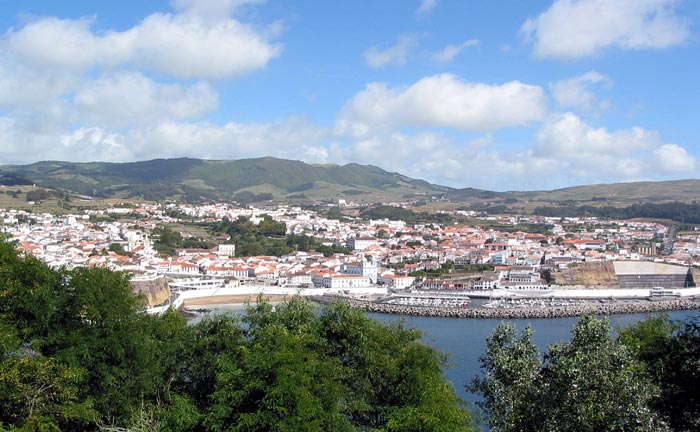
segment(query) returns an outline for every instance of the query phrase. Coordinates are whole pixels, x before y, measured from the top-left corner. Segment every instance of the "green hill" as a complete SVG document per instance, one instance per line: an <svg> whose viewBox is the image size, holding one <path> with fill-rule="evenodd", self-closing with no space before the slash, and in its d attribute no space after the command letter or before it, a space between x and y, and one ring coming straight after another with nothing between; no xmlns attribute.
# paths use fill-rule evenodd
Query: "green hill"
<svg viewBox="0 0 700 432"><path fill-rule="evenodd" d="M297 161L267 157L252 159L230 160L205 160L188 158L164 159L127 163L79 163L52 161L45 161L27 165L10 165L0 166L0 179L20 179L25 183L30 182L42 187L66 189L82 195L105 198L140 198L152 200L178 199L196 202L221 200L244 199L248 201L259 201L272 198L277 201L315 201L344 199L357 202L377 202L385 200L406 200L448 192L450 188L435 185L398 174L385 171L375 166L354 164L339 165L312 165Z"/></svg>

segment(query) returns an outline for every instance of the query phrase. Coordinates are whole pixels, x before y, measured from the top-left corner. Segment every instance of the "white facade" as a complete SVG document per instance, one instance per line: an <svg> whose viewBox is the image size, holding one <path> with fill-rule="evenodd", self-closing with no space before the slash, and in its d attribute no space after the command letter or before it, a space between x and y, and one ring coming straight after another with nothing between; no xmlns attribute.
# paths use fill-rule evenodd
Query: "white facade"
<svg viewBox="0 0 700 432"><path fill-rule="evenodd" d="M330 275L323 278L323 287L330 289L361 288L370 286L370 279L366 277L353 275Z"/></svg>
<svg viewBox="0 0 700 432"><path fill-rule="evenodd" d="M360 275L369 278L372 283L376 284L378 279L378 265L375 258L371 256L363 257L360 262L344 264L341 269L341 273L349 275Z"/></svg>
<svg viewBox="0 0 700 432"><path fill-rule="evenodd" d="M388 287L396 289L405 289L413 285L415 281L415 277L409 276L385 275L378 277L378 282L387 286Z"/></svg>
<svg viewBox="0 0 700 432"><path fill-rule="evenodd" d="M378 245L378 239L371 237L351 237L347 243L349 248L356 250L364 250L374 245Z"/></svg>
<svg viewBox="0 0 700 432"><path fill-rule="evenodd" d="M231 244L221 244L217 246L217 249L215 253L219 256L231 257L235 256L235 245Z"/></svg>

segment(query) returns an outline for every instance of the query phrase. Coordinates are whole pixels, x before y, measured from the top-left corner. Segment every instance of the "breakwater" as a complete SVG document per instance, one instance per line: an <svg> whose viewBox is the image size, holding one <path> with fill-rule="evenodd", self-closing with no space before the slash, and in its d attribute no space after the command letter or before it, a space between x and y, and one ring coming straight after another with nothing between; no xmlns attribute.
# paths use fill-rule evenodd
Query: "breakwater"
<svg viewBox="0 0 700 432"><path fill-rule="evenodd" d="M351 307L360 309L370 312L428 317L479 318L512 319L547 318L555 318L574 317L592 314L597 315L650 313L683 310L700 310L700 302L687 299L679 299L664 301L647 301L616 303L587 303L569 306L506 308L458 308L409 306L384 303L340 297L317 297L313 299L324 304L336 300L344 301Z"/></svg>

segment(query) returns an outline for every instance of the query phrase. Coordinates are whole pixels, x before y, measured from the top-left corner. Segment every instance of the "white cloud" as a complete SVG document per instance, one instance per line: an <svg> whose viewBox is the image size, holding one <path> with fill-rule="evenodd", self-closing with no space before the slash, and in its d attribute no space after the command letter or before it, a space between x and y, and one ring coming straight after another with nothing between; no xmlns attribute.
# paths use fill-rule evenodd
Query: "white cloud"
<svg viewBox="0 0 700 432"><path fill-rule="evenodd" d="M564 114L555 116L547 121L540 130L537 136L538 140L537 153L544 155L558 157L575 157L591 154L599 154L614 157L623 157L631 154L638 150L648 148L659 142L658 135L654 133L638 127L625 130L610 132L605 128L594 128L572 113L568 112Z"/></svg>
<svg viewBox="0 0 700 432"><path fill-rule="evenodd" d="M535 18L528 19L522 27L521 32L534 42L534 53L537 57L546 58L576 59L597 54L606 48L615 47L625 49L658 49L680 44L689 39L691 33L688 22L676 15L675 10L678 0L556 0L550 8Z"/></svg>
<svg viewBox="0 0 700 432"><path fill-rule="evenodd" d="M476 39L471 39L466 41L461 44L455 45L448 45L444 47L441 51L437 53L433 56L434 60L441 63L445 63L450 61L457 55L465 48L478 45L480 40Z"/></svg>
<svg viewBox="0 0 700 432"><path fill-rule="evenodd" d="M195 157L221 159L237 159L246 157L273 156L298 160L301 156L315 162L324 154L319 148L320 144L327 135L327 131L313 124L303 117L291 117L283 120L267 123L243 123L231 122L221 125L205 122L189 122L163 121L154 126L136 129L129 134L128 138L132 144L134 157L140 160L157 157L186 155Z"/></svg>
<svg viewBox="0 0 700 432"><path fill-rule="evenodd" d="M106 161L115 162L127 160L131 159L131 152L120 135L109 132L99 127L82 127L59 137L60 145L55 147L47 152L51 155L50 159L57 160L64 160L67 154L71 155L70 161L82 161L86 162L95 161Z"/></svg>
<svg viewBox="0 0 700 432"><path fill-rule="evenodd" d="M673 144L666 144L661 141L658 133L637 127L609 132L606 128L594 128L572 113L566 113L549 119L542 127L537 135L537 144L533 149L533 156L557 160L562 168L567 168L574 176L584 179L592 179L613 178L626 180L644 178L654 178L658 176L655 171L660 170L666 173L694 170L694 162L683 147Z"/></svg>
<svg viewBox="0 0 700 432"><path fill-rule="evenodd" d="M238 76L263 67L281 52L281 46L270 42L265 33L235 19L222 16L213 21L192 13L167 14L155 13L148 16L139 24L122 32L112 31L97 33L92 31L93 19L64 20L55 18L44 18L31 22L21 29L8 31L0 41L0 48L27 63L41 68L62 68L78 71L86 71L96 67L112 67L125 65L150 68L181 78L199 78L220 79Z"/></svg>
<svg viewBox="0 0 700 432"><path fill-rule="evenodd" d="M402 125L455 128L461 130L487 131L503 127L524 125L543 118L547 110L545 93L541 87L514 81L499 85L466 82L449 73L424 78L407 88L389 88L385 83L372 83L346 103L342 110L337 123L337 129L340 134L350 133L359 137L382 129L390 129Z"/></svg>
<svg viewBox="0 0 700 432"><path fill-rule="evenodd" d="M222 17L227 17L232 15L236 9L245 4L255 4L264 2L264 0L171 0L172 7L177 11L207 19L219 19Z"/></svg>
<svg viewBox="0 0 700 432"><path fill-rule="evenodd" d="M87 122L116 127L155 123L164 119L189 119L198 117L218 107L217 95L210 85L201 82L185 88L177 84L160 84L137 72L119 72L106 74L95 81L88 82L77 91L73 99L75 107Z"/></svg>
<svg viewBox="0 0 700 432"><path fill-rule="evenodd" d="M422 0L422 1L415 13L418 15L422 15L427 13L431 11L437 6L438 0Z"/></svg>
<svg viewBox="0 0 700 432"><path fill-rule="evenodd" d="M364 54L365 60L370 67L376 68L380 68L391 65L398 66L404 66L410 55L417 45L417 40L415 36L411 35L403 35L398 38L397 43L389 48L383 49L375 45L369 48Z"/></svg>
<svg viewBox="0 0 700 432"><path fill-rule="evenodd" d="M81 80L68 72L30 68L9 59L0 52L0 108L33 108L44 106L74 88Z"/></svg>
<svg viewBox="0 0 700 432"><path fill-rule="evenodd" d="M673 173L693 171L696 165L695 158L691 157L684 148L675 144L664 144L652 152L657 168L664 173Z"/></svg>
<svg viewBox="0 0 700 432"><path fill-rule="evenodd" d="M591 71L582 75L554 82L549 86L556 101L560 106L567 108L579 108L585 110L589 110L595 107L603 107L607 105L607 101L599 102L596 93L590 90L591 85L607 85L611 82L607 77L595 71Z"/></svg>

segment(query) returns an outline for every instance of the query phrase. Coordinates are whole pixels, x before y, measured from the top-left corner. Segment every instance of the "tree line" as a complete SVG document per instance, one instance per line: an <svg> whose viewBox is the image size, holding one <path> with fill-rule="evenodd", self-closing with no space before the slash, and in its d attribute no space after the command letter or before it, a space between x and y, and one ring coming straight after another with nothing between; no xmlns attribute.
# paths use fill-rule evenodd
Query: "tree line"
<svg viewBox="0 0 700 432"><path fill-rule="evenodd" d="M348 249L343 247L323 245L321 240L304 234L287 234L286 223L276 221L268 215L264 215L261 221L257 224L242 216L234 220L226 218L209 226L213 234L226 234L231 238L227 241L236 245L236 256L258 256L262 255L277 256L285 255L298 251L312 251L321 252L326 256L330 256L335 253L349 253Z"/></svg>
<svg viewBox="0 0 700 432"><path fill-rule="evenodd" d="M0 243L0 431L325 431L472 431L471 416L442 374L447 358L420 342L421 333L400 323L386 324L339 303L320 310L299 298L275 307L261 300L240 317L225 315L209 316L192 326L175 310L154 316L143 313L143 299L134 295L127 275L102 268L51 269L33 257L20 255L10 243Z"/></svg>
<svg viewBox="0 0 700 432"><path fill-rule="evenodd" d="M586 315L573 326L571 341L552 345L542 355L534 342L532 329L528 326L519 335L512 323L504 323L498 326L487 340L487 349L480 359L482 375L473 379L466 387L483 398L478 404L484 411L487 422L494 431L556 431L560 432L603 431L700 431L700 373L700 324L697 318L684 322L671 321L666 315L656 315L623 329L614 337L608 320Z"/></svg>
<svg viewBox="0 0 700 432"><path fill-rule="evenodd" d="M606 206L593 206L587 205L573 206L541 206L534 209L533 214L542 216L559 217L581 217L582 215L596 217L615 219L650 218L659 219L669 219L676 222L696 224L700 222L700 204L696 203L669 202L660 204L646 203L639 203L624 207Z"/></svg>

